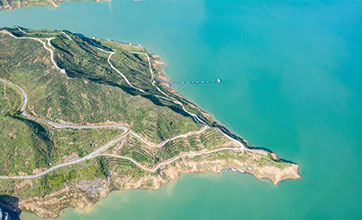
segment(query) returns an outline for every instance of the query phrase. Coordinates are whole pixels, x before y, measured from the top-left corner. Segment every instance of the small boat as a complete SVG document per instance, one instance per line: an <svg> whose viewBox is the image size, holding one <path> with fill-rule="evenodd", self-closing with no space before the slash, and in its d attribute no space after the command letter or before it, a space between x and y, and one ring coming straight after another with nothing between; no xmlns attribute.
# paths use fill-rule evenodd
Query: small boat
<svg viewBox="0 0 362 220"><path fill-rule="evenodd" d="M217 79L217 83L221 83L221 80L219 79Z"/></svg>

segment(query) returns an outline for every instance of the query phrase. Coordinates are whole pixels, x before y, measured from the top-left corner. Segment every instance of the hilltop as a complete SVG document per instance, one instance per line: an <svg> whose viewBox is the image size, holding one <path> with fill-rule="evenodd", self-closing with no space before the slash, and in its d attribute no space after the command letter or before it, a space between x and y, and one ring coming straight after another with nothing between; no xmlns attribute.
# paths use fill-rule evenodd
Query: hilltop
<svg viewBox="0 0 362 220"><path fill-rule="evenodd" d="M252 174L258 178L269 178L275 185L282 180L299 178L298 165L278 158L275 154L265 149L252 149L244 139L234 134L207 113L175 92L165 83L159 83L168 80L162 69L162 62L158 56L152 54L143 47L112 41L91 38L68 31L40 30L31 30L19 27L0 29L0 119L0 142L3 152L0 162L0 191L4 194L19 198L19 209L33 212L42 217L55 217L65 208L70 206L80 209L91 205L115 189L122 190L140 188L155 189L185 173L196 172L216 172L229 168Z"/></svg>

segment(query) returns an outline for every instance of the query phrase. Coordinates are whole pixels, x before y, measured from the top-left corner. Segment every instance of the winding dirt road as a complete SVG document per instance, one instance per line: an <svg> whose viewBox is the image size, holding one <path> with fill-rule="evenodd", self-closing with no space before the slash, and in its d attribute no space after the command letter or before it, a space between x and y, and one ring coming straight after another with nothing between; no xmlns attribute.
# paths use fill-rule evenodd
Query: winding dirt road
<svg viewBox="0 0 362 220"><path fill-rule="evenodd" d="M209 128L205 123L194 114L187 111L181 102L168 95L155 85L151 63L148 54L143 53L147 58L151 75L152 85L161 93L166 97L161 96L148 93L152 95L175 103L181 106L185 112L193 117L195 121L204 126L198 131L189 132L185 134L182 134L166 140L158 144L151 143L126 127L114 125L87 125L83 126L79 125L61 124L39 118L34 117L26 113L26 108L28 100L25 92L21 87L0 77L0 82L4 83L13 87L19 91L22 97L22 105L20 109L21 113L25 118L41 122L56 128L71 129L100 129L104 128L119 129L124 131L123 134L105 144L86 156L70 161L56 165L40 173L32 175L22 176L0 176L0 179L31 179L40 177L59 168L75 164L100 156L104 156L120 158L128 160L146 171L153 172L162 166L169 164L181 158L198 156L205 154L209 154L225 150L244 150L245 148L243 144L220 131L223 134L228 138L238 144L241 148L233 148L229 147L203 152L192 152L175 157L159 164L155 167L151 169L143 166L133 159L128 157L118 155L106 154L101 153L107 150L107 149L120 141L128 135L133 135L147 145L155 147L161 147L171 141L181 138L185 138L196 134L200 134ZM2 33L7 34L16 39L28 39L40 42L46 50L50 52L51 60L54 65L61 73L65 74L67 72L63 69L59 68L54 60L54 52L51 43L52 38L46 38L47 44L44 41L37 38L27 37L17 37L6 31L1 31ZM115 68L111 62L111 58L114 52L107 51L97 47L97 49L101 50L109 54L107 61L113 70L114 70L121 75L129 86L143 93L147 93L143 90L131 84L127 78L116 68ZM71 40L71 37L64 32L60 32ZM48 45L51 49L50 49L45 45Z"/></svg>
<svg viewBox="0 0 362 220"><path fill-rule="evenodd" d="M107 154L101 154L97 156L104 156L118 158L124 159L128 160L132 162L137 166L148 172L153 172L157 171L160 167L170 164L182 158L189 157L201 156L202 155L210 154L222 151L229 150L238 151L242 151L242 149L241 148L225 147L224 148L216 149L208 151L200 152L191 152L181 155L160 163L153 168L148 168L142 165L133 159L131 158L119 155Z"/></svg>

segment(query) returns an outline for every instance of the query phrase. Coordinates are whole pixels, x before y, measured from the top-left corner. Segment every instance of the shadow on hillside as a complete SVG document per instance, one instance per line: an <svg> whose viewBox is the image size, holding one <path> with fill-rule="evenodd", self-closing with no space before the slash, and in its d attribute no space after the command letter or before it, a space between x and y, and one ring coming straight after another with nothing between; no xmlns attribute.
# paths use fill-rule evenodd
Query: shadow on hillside
<svg viewBox="0 0 362 220"><path fill-rule="evenodd" d="M12 220L16 220L20 219L21 210L20 210L18 206L19 200L17 197L15 197L7 195L0 195L0 207L4 213L8 213L10 217Z"/></svg>

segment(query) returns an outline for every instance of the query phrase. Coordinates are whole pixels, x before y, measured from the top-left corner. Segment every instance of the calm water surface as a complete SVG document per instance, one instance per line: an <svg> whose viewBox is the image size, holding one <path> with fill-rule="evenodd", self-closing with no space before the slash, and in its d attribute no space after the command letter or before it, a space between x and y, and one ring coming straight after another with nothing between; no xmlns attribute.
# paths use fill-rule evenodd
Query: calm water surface
<svg viewBox="0 0 362 220"><path fill-rule="evenodd" d="M221 78L222 84L182 86L175 87L183 95L214 115L217 119L248 140L252 145L270 148L282 157L296 162L301 165L300 172L304 179L282 182L275 188L270 181L260 181L248 175L235 174L190 174L164 186L159 190L137 190L113 193L89 210L79 212L69 209L62 213L61 219L80 218L86 219L97 218L275 218L362 218L362 164L360 160L362 143L362 88L362 2L358 1L225 1L145 1L141 2L125 1L113 1L100 3L62 3L59 8L33 7L0 12L0 26L19 25L30 28L67 29L87 35L142 44L152 52L160 55L167 64L164 69L171 80L205 80ZM25 218L35 218L26 213Z"/></svg>

